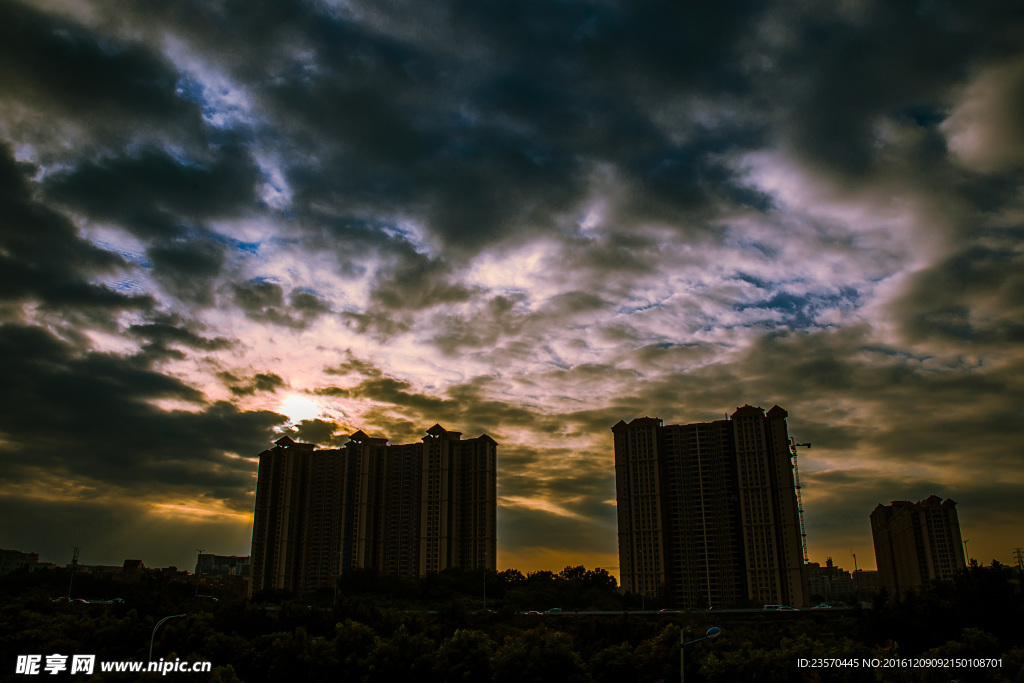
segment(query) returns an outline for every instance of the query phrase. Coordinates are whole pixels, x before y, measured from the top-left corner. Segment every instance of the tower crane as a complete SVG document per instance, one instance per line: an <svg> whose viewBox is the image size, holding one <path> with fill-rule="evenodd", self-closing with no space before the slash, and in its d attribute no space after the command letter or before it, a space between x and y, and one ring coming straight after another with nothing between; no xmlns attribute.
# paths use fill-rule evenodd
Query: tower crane
<svg viewBox="0 0 1024 683"><path fill-rule="evenodd" d="M790 437L790 449L792 456L792 462L800 528L801 542L802 546L803 560L805 564L809 561L808 558L803 505L802 506L801 483L799 473L797 448L802 447L811 448L811 443L797 443L794 438Z"/></svg>

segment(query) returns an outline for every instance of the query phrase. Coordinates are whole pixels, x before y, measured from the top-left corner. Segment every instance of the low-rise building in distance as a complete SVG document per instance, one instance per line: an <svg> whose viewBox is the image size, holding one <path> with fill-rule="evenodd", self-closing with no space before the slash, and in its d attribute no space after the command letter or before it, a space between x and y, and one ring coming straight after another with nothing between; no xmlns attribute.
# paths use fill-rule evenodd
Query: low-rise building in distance
<svg viewBox="0 0 1024 683"><path fill-rule="evenodd" d="M23 568L34 570L39 563L38 553L32 552L25 552L16 550L0 549L0 575L9 574Z"/></svg>

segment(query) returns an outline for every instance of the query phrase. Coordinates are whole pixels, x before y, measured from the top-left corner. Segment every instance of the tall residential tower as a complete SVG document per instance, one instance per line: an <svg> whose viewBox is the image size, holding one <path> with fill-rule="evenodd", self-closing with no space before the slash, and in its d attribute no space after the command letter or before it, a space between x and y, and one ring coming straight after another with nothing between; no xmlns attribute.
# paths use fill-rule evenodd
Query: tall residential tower
<svg viewBox="0 0 1024 683"><path fill-rule="evenodd" d="M933 495L925 500L914 503L907 501L894 501L888 506L880 504L873 510L870 517L879 581L891 594L896 595L921 587L935 579L951 579L960 570L966 567L961 535L955 501Z"/></svg>
<svg viewBox="0 0 1024 683"><path fill-rule="evenodd" d="M496 569L496 442L487 435L462 441L461 434L433 425L419 444L389 445L386 438L373 438L357 430L342 449L324 450L283 437L274 447L260 454L252 544L252 591L284 589L299 593L331 586L342 571L368 567L390 575L421 576L449 568Z"/></svg>
<svg viewBox="0 0 1024 683"><path fill-rule="evenodd" d="M737 409L728 420L682 425L664 425L660 419L644 417L612 427L614 437L621 586L631 592L651 596L659 595L680 608L704 608L745 603L803 605L806 601L800 524L785 411L776 405L767 414L760 408L747 405Z"/></svg>

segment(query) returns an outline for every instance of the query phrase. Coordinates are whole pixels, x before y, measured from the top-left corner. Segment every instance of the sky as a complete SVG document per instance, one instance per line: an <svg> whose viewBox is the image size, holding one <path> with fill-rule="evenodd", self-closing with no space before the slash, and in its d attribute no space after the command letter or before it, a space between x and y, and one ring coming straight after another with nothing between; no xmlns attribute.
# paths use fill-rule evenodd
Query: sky
<svg viewBox="0 0 1024 683"><path fill-rule="evenodd" d="M955 499L969 556L1009 563L1024 537L1024 20L1017 2L790 1L701 3L586 1L187 0L155 3L90 0L0 0L0 449L0 547L39 552L42 560L65 563L78 545L83 563L194 567L196 551L248 555L258 455L281 435L338 448L355 431L415 443L434 422L473 438L486 432L499 442L498 567L527 571L576 565L618 567L611 425L646 415L679 424L719 419L744 404L787 409L791 435L813 446L799 455L810 560L873 569L869 514L877 504L937 495Z"/></svg>

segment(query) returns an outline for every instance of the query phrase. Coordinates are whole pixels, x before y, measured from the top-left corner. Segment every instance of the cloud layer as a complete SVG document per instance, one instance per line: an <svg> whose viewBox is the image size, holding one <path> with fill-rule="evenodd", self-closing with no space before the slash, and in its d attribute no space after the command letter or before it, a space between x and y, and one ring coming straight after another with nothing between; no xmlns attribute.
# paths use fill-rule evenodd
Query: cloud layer
<svg viewBox="0 0 1024 683"><path fill-rule="evenodd" d="M1007 561L1019 540L1024 430L1024 99L1024 23L1012 3L986 2L959 10L937 3L731 3L679 8L669 3L428 3L187 1L140 9L101 0L8 2L0 15L0 359L7 384L0 415L3 491L11 514L34 513L33 544L10 531L0 543L62 558L70 544L96 548L105 563L139 555L150 564L189 564L194 540L171 543L181 528L223 553L247 553L257 453L284 431L329 446L358 428L405 443L436 422L473 436L486 432L500 442L499 565L524 569L617 565L610 425L647 414L675 423L715 419L745 403L785 406L794 435L815 445L801 459L811 559L871 565L868 513L879 502L938 494L956 499L972 557ZM109 521L127 509L167 531L144 540ZM96 521L73 531L60 519Z"/></svg>

